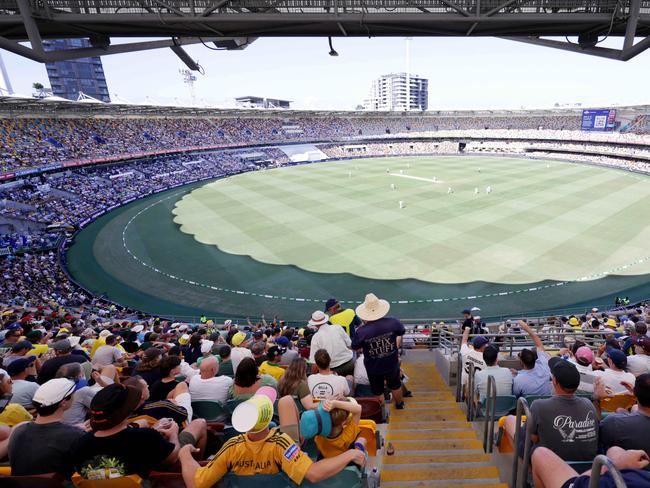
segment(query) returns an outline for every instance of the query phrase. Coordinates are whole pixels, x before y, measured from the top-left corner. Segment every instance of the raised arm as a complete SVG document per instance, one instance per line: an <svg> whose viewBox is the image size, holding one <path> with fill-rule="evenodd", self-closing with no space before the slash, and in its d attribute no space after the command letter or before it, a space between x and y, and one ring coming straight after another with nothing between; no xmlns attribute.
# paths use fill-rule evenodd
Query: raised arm
<svg viewBox="0 0 650 488"><path fill-rule="evenodd" d="M539 352L545 352L545 348L540 338L537 334L529 325L526 321L520 320L518 323L521 328L530 336Z"/></svg>
<svg viewBox="0 0 650 488"><path fill-rule="evenodd" d="M461 346L463 345L467 345L470 332L470 327L466 327L463 331L463 333L461 341Z"/></svg>

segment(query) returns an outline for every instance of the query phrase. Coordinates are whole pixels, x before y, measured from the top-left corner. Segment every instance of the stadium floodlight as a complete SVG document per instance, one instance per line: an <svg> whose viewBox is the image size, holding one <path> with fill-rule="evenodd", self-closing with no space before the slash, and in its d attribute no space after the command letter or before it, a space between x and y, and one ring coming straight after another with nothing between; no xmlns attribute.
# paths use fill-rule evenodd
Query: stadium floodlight
<svg viewBox="0 0 650 488"><path fill-rule="evenodd" d="M328 41L330 49L329 54L330 56L337 57L339 56L338 52L333 48L332 42L332 38L330 37L328 37Z"/></svg>

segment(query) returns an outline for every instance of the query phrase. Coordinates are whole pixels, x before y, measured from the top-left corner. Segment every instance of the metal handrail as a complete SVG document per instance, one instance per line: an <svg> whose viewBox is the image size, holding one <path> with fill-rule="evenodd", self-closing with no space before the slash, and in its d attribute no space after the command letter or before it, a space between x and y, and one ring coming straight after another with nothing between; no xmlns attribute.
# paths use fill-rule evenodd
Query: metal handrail
<svg viewBox="0 0 650 488"><path fill-rule="evenodd" d="M465 394L467 421L474 421L474 400L473 402L474 394L474 378L476 370L475 366L472 362L468 362L468 371L467 386Z"/></svg>
<svg viewBox="0 0 650 488"><path fill-rule="evenodd" d="M487 384L484 431L483 442L483 448L485 453L492 453L494 441L494 425L496 417L496 383L494 378L492 375L488 375Z"/></svg>
<svg viewBox="0 0 650 488"><path fill-rule="evenodd" d="M608 469L616 488L626 488L627 486L620 472L609 458L605 455L597 455L592 464L591 474L589 488L598 488L601 476L601 469L603 465Z"/></svg>
<svg viewBox="0 0 650 488"><path fill-rule="evenodd" d="M510 488L523 488L527 475L530 462L532 426L533 424L531 417L530 409L528 403L525 398L520 397L517 402L516 419L515 434L513 450L514 450L512 473ZM519 460L518 449L520 437L521 423L522 415L526 415L526 422L524 446L522 476L519 478Z"/></svg>
<svg viewBox="0 0 650 488"><path fill-rule="evenodd" d="M456 402L458 403L462 401L462 368L463 362L461 353L458 350L457 357L457 362L456 385Z"/></svg>

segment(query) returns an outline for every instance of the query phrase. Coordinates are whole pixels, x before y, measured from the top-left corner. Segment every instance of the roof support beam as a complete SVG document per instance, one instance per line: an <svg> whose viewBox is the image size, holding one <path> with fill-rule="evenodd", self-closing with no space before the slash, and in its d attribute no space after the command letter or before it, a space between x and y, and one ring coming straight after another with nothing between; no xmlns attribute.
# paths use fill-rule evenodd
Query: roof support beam
<svg viewBox="0 0 650 488"><path fill-rule="evenodd" d="M625 35L624 39L623 50L631 48L634 44L634 36L635 38L640 12L641 0L630 0L630 8L628 20L627 22Z"/></svg>
<svg viewBox="0 0 650 488"><path fill-rule="evenodd" d="M17 2L23 22L26 31L31 45L31 49L38 55L42 55L45 53L40 33L37 25L33 17L30 5L28 0L17 0Z"/></svg>

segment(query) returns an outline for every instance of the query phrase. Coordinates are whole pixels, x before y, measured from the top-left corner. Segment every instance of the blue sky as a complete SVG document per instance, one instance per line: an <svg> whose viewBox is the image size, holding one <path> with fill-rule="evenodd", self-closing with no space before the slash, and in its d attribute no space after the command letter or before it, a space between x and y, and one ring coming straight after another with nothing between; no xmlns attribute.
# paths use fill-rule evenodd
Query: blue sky
<svg viewBox="0 0 650 488"><path fill-rule="evenodd" d="M411 43L411 71L429 79L429 109L549 107L556 103L582 103L586 105L601 105L635 103L650 103L650 50L625 63L492 38L415 38ZM188 47L187 51L205 68L205 76L199 75L194 89L199 102L225 107L235 96L254 95L294 100L294 108L335 109L352 109L364 99L372 79L381 74L405 70L405 42L403 38L334 38L334 46L340 57L329 57L326 38L260 38L244 51L212 51L201 45ZM141 102L148 96L156 100L189 102L189 94L178 73L181 63L169 49L105 56L103 60L110 93L135 102ZM44 66L0 50L16 93L31 94L31 83L38 81L49 86ZM604 45L617 45L619 40L614 40Z"/></svg>

